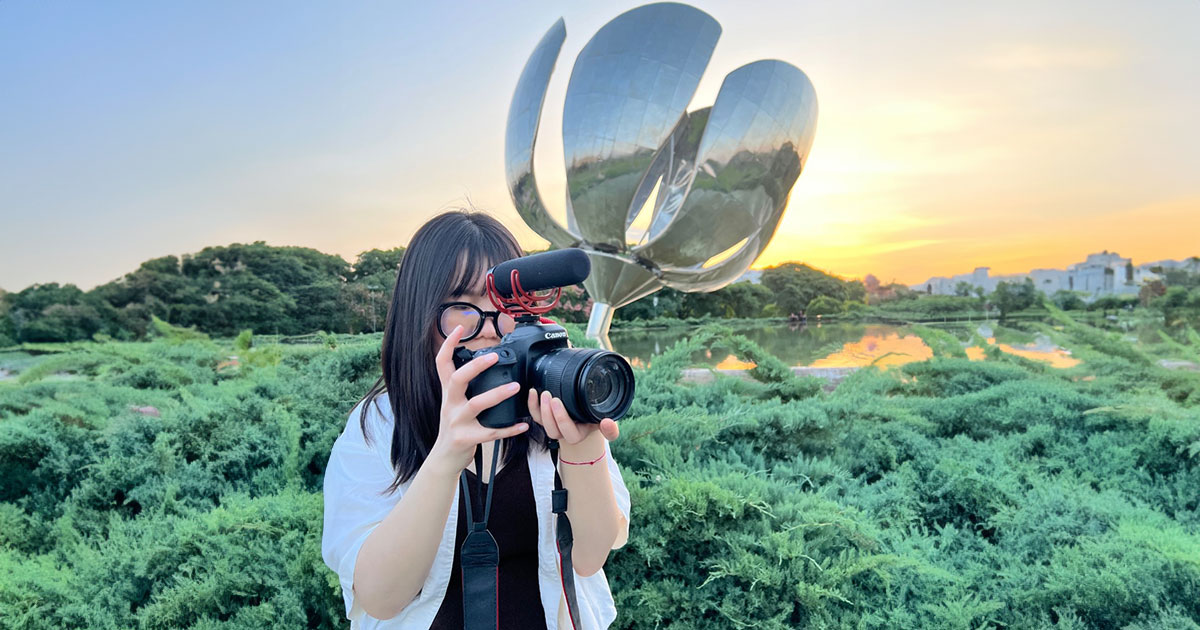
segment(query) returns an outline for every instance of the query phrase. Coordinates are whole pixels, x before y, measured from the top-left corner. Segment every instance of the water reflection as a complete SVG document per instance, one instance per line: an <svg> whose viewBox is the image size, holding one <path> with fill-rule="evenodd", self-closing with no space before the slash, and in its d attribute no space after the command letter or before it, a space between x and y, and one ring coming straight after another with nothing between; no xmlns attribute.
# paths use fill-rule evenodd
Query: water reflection
<svg viewBox="0 0 1200 630"><path fill-rule="evenodd" d="M1033 344L1018 346L1003 343L997 344L994 337L988 337L986 341L990 345L994 345L1004 352L1029 359L1044 362L1055 368L1069 368L1078 365L1081 361L1071 356L1070 351L1056 346L1043 336L1039 335L1037 340ZM986 351L983 347L973 346L965 349L969 360L984 360L986 356Z"/></svg>
<svg viewBox="0 0 1200 630"><path fill-rule="evenodd" d="M922 361L933 357L932 349L917 335L902 335L896 331L885 335L869 334L856 341L844 344L842 349L812 363L810 367L858 367L873 365L882 368L917 361Z"/></svg>
<svg viewBox="0 0 1200 630"><path fill-rule="evenodd" d="M731 353L726 358L717 363L714 367L718 369L750 369L756 367L756 363L741 360Z"/></svg>
<svg viewBox="0 0 1200 630"><path fill-rule="evenodd" d="M933 350L908 327L882 324L835 323L795 327L784 324L752 326L734 329L789 365L798 367L831 368L861 367L871 365L884 368L932 358ZM692 329L616 331L609 334L616 351L628 358L634 367L645 367L652 363L654 357L692 333ZM1040 334L1032 344L997 344L991 330L974 331L966 327L945 327L946 331L956 336L965 345L974 333L985 332L988 345L994 345L1002 351L1047 363L1058 368L1072 367L1080 362L1067 351L1056 346ZM735 355L731 349L719 343L710 348L696 352L692 358L692 365L724 369L751 369L755 364ZM986 357L985 348L973 346L965 348L969 358L980 361Z"/></svg>

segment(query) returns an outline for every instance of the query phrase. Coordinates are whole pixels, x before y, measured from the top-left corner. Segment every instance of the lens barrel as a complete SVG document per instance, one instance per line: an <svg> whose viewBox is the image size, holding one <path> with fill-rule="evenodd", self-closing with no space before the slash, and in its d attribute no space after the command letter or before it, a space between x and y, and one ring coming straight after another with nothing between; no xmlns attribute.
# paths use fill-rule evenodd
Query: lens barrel
<svg viewBox="0 0 1200 630"><path fill-rule="evenodd" d="M569 413L578 422L598 423L605 418L619 419L625 415L632 402L634 391L634 377L631 366L622 356L614 352L598 349L562 348L547 353L538 359L532 368L531 377L537 389L547 391L561 400Z"/></svg>

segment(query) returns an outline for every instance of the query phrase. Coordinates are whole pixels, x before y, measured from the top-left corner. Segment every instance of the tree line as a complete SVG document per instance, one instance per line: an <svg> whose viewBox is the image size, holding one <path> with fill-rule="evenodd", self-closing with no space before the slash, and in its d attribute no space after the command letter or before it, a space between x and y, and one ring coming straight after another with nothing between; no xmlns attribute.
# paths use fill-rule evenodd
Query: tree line
<svg viewBox="0 0 1200 630"><path fill-rule="evenodd" d="M152 318L218 336L232 336L245 329L258 334L300 335L321 331L344 333L376 332L383 329L404 247L363 251L354 262L309 248L272 246L261 242L204 248L200 253L154 258L119 279L85 292L73 284L37 284L15 293L0 292L0 347L26 342L64 342L97 338L144 339L153 331ZM739 281L713 292L688 293L667 287L615 311L617 322L666 319L809 317L892 318L912 321L994 314L1001 317L1040 306L1045 299L1064 310L1115 310L1140 306L1160 310L1168 321L1200 315L1200 273L1186 269L1164 270L1161 279L1144 284L1137 295L1107 295L1088 302L1081 292L1059 291L1047 297L1029 280L999 283L992 293L963 282L953 296L925 295L896 282L884 283L870 273L861 280L847 280L798 262L788 262L763 270L759 282ZM548 316L565 323L587 322L592 300L582 285L564 288L559 304Z"/></svg>
<svg viewBox="0 0 1200 630"><path fill-rule="evenodd" d="M351 333L382 331L405 247L365 251L353 262L309 248L273 246L260 242L208 247L198 253L150 259L119 279L85 291L72 284L38 283L18 292L0 293L0 347L27 342L62 342L102 338L138 340L153 334L152 318L218 336L233 336L246 329L258 334L298 335L321 331ZM788 263L764 271L761 284L742 281L710 293L687 293L667 288L616 311L618 319L772 317L804 312L815 301L866 302L869 293L862 281L846 281L799 263ZM587 321L592 301L582 285L565 287L558 306L548 315L560 321L575 323ZM897 294L913 293L898 284L886 289Z"/></svg>
<svg viewBox="0 0 1200 630"><path fill-rule="evenodd" d="M200 253L156 258L142 263L138 268L119 279L85 291L72 284L35 284L21 291L0 295L0 346L21 342L56 342L89 339L105 335L121 341L146 338L153 316L173 324L220 336L231 336L246 328L264 334L294 335L319 331L359 333L382 330L398 267L406 248L374 249L361 253L354 264L310 248L272 246L260 242L205 248Z"/></svg>

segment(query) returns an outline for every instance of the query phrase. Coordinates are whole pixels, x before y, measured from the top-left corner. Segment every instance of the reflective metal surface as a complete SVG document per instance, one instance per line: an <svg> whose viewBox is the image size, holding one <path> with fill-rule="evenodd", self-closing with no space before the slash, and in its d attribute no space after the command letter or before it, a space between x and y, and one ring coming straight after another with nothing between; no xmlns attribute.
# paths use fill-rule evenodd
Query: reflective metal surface
<svg viewBox="0 0 1200 630"><path fill-rule="evenodd" d="M568 86L563 117L563 140L567 171L567 228L550 218L538 194L531 164L540 114L549 79L565 38L565 26L561 19L547 32L524 67L510 108L506 141L506 167L511 193L519 213L532 229L558 247L581 246L592 260L592 273L585 285L596 303L587 334L605 341L612 310L667 286L686 291L712 291L739 277L767 246L777 227L791 190L805 163L817 122L816 92L804 72L779 60L756 61L728 74L712 107L686 110L720 35L720 25L704 12L678 3L658 3L630 10L603 26L578 55Z"/></svg>
<svg viewBox="0 0 1200 630"><path fill-rule="evenodd" d="M626 221L635 192L658 150L684 114L720 35L720 26L706 13L685 5L664 3L642 6L622 14L602 27L580 52L571 75L566 94L563 117L563 141L569 201L568 213L588 244L620 250L625 248Z"/></svg>
<svg viewBox="0 0 1200 630"><path fill-rule="evenodd" d="M551 74L566 36L565 22L560 18L543 37L528 60L519 80L509 109L505 145L505 160L507 180L517 211L530 228L558 247L568 247L579 241L547 213L538 191L533 171L533 155L542 106Z"/></svg>
<svg viewBox="0 0 1200 630"><path fill-rule="evenodd" d="M802 169L812 142L817 114L816 92L806 75L794 66L778 60L763 60L742 66L727 76L709 115L694 163L682 167L687 173L675 176L682 181L690 178L690 188L682 190L682 206L675 212L662 213L665 225L655 225L648 242L632 249L634 254L654 261L662 272L663 283L681 290L716 290L740 276L767 246L780 221L791 190ZM711 258L745 241L735 254L711 266L704 266Z"/></svg>

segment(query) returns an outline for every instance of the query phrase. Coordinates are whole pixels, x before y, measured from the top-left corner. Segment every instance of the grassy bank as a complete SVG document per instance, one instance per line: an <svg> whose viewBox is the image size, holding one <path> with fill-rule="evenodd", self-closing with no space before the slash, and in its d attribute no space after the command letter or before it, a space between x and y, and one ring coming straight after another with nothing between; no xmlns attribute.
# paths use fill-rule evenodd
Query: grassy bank
<svg viewBox="0 0 1200 630"><path fill-rule="evenodd" d="M1084 362L1061 371L997 351L982 363L955 356L955 344L933 344L937 357L888 370L861 369L828 393L722 326L704 328L638 373L638 396L614 449L633 497L631 539L606 565L623 628L1198 628L1200 619L1200 373L1166 369L1121 335L1068 320L1040 328ZM168 337L149 343L87 343L30 358L29 353L0 356L13 372L0 386L0 627L181 628L346 627L337 581L320 559L321 482L327 455L351 407L377 375L379 338L338 336L296 343ZM757 364L753 383L726 377L702 386L676 382L691 353L719 340ZM1172 341L1200 352L1187 338Z"/></svg>

